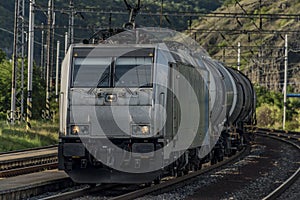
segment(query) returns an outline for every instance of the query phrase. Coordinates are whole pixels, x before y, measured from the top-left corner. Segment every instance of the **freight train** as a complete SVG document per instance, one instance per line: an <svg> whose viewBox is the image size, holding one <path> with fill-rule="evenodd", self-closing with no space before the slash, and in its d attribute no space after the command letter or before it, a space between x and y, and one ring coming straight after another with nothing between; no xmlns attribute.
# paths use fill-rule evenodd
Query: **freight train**
<svg viewBox="0 0 300 200"><path fill-rule="evenodd" d="M179 176L193 170L199 170L203 163L209 162L213 164L222 160L226 156L230 156L247 143L249 136L245 130L245 126L254 124L255 110L255 92L249 79L239 71L225 66L221 63L209 57L207 53L194 42L186 37L165 29L137 29L122 32L105 40L100 39L70 46L62 64L59 115L60 113L59 160L59 169L64 170L75 182L92 184L97 183L144 183L157 182L166 175Z"/></svg>

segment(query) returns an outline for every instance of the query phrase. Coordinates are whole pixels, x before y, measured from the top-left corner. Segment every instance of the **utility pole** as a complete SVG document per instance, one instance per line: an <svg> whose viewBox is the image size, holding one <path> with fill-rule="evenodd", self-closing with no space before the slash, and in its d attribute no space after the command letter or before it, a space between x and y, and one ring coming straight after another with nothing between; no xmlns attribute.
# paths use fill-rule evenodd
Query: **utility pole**
<svg viewBox="0 0 300 200"><path fill-rule="evenodd" d="M226 50L224 46L223 48L222 57L223 63L225 63L226 59L226 51L225 53Z"/></svg>
<svg viewBox="0 0 300 200"><path fill-rule="evenodd" d="M25 39L27 40L25 37L24 19L25 13L25 1L23 0L19 3L22 3L21 14L22 15L21 20L21 45L20 49L21 53L21 77L20 94L21 92L20 101L20 108L21 106L20 115L20 120L25 121L23 118L24 114L24 73L25 51Z"/></svg>
<svg viewBox="0 0 300 200"><path fill-rule="evenodd" d="M51 58L50 53L51 55L51 34L52 16L52 9L51 11L52 5L52 0L49 0L48 3L48 9L47 32L47 38L46 42L47 46L46 65L46 105L45 118L48 119L50 118L50 84Z"/></svg>
<svg viewBox="0 0 300 200"><path fill-rule="evenodd" d="M56 77L55 92L55 98L56 102L58 102L58 98L59 96L58 91L59 93L58 89L59 85L59 57L60 45L60 41L57 41L57 52L56 57L57 55L56 60Z"/></svg>
<svg viewBox="0 0 300 200"><path fill-rule="evenodd" d="M14 27L14 40L13 55L12 64L13 62L12 71L12 79L11 98L11 103L10 120L11 124L14 124L15 120L15 116L16 98L16 73L18 64L17 50L18 31L19 18L18 17L19 4L19 0L15 0L15 8Z"/></svg>
<svg viewBox="0 0 300 200"><path fill-rule="evenodd" d="M33 65L33 61L34 41L34 8L35 0L31 0L30 2L29 15L29 31L28 38L29 36L28 45L28 79L27 88L28 92L27 99L27 109L26 126L26 130L31 129L31 123L30 123L32 115L32 85Z"/></svg>
<svg viewBox="0 0 300 200"><path fill-rule="evenodd" d="M67 54L68 46L68 32L65 32L65 43L64 50L65 56Z"/></svg>
<svg viewBox="0 0 300 200"><path fill-rule="evenodd" d="M54 30L55 24L55 19L54 4L54 0L52 0L51 10L52 16L51 31L52 35L51 46L51 51L50 56L51 54L50 69L50 99L54 96L55 88L53 87L55 82L53 80L55 76L54 74L55 58L54 50L55 42L54 44L55 28Z"/></svg>
<svg viewBox="0 0 300 200"><path fill-rule="evenodd" d="M240 71L240 57L241 51L240 46L240 42L238 42L238 54L237 63L238 71Z"/></svg>
<svg viewBox="0 0 300 200"><path fill-rule="evenodd" d="M288 44L287 33L285 36L285 48L284 65L284 86L283 90L284 94L284 103L283 120L283 129L285 129L286 117L286 108L287 92L287 76L288 60Z"/></svg>
<svg viewBox="0 0 300 200"><path fill-rule="evenodd" d="M164 2L165 1L161 0L161 4L160 17L160 27L162 27L163 15L163 6Z"/></svg>
<svg viewBox="0 0 300 200"><path fill-rule="evenodd" d="M44 63L43 61L44 67L43 74L43 78L46 82L47 78L46 79L47 68L47 44L44 44L43 47L44 51L43 49L43 57Z"/></svg>
<svg viewBox="0 0 300 200"><path fill-rule="evenodd" d="M41 63L40 61L41 71L41 77L42 79L46 78L44 76L44 70L45 72L44 66L45 68L44 63L44 25L42 22L41 28L42 26L41 41L41 61L40 59Z"/></svg>
<svg viewBox="0 0 300 200"><path fill-rule="evenodd" d="M68 30L69 28L68 32L69 36L68 37L69 41L67 47L69 47L69 45L74 43L74 17L75 13L73 0L70 0L69 5L70 12L69 15L69 26Z"/></svg>
<svg viewBox="0 0 300 200"><path fill-rule="evenodd" d="M11 99L10 122L10 123L14 125L17 115L17 113L16 109L20 107L21 110L19 114L21 114L21 119L22 119L24 107L23 108L24 98L23 88L24 84L24 54L25 38L24 33L25 35L24 26L24 17L25 12L24 10L25 8L25 4L24 0L15 0L15 4L14 27L14 40L12 64L12 76ZM18 61L20 57L21 59L21 68L19 68ZM18 84L18 80L19 82L20 80L19 85Z"/></svg>
<svg viewBox="0 0 300 200"><path fill-rule="evenodd" d="M261 31L262 27L262 23L261 10L262 4L262 0L259 0L259 28Z"/></svg>

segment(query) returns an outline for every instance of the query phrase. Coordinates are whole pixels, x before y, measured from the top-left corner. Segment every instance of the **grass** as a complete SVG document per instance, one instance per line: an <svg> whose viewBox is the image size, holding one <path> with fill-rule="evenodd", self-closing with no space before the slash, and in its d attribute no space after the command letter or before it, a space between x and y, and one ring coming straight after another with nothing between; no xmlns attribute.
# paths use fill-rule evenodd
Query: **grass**
<svg viewBox="0 0 300 200"><path fill-rule="evenodd" d="M17 124L13 126L7 124L6 122L2 121L0 124L0 152L4 152L29 148L45 146L50 145L57 144L58 138L58 124L53 123L36 121L32 122L32 129L27 132L25 128L25 124Z"/></svg>

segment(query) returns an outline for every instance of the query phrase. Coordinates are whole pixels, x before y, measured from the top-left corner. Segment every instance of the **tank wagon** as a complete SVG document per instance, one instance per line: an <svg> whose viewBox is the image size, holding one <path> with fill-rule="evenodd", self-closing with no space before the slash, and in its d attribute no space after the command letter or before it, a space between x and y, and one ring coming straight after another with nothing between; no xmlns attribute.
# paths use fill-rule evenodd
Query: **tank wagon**
<svg viewBox="0 0 300 200"><path fill-rule="evenodd" d="M136 31L133 36L137 42L104 42L97 44L71 44L62 64L60 100L60 112L59 160L59 169L64 170L75 182L84 183L148 183L152 181L158 181L165 175L179 176L191 170L198 170L204 162L215 163L222 160L224 156L232 155L249 141L244 126L254 124L255 93L252 85L248 78L240 72L234 69L226 67L221 63L211 58L203 51L192 50L186 45L179 42L158 41L152 42L136 38Z"/></svg>

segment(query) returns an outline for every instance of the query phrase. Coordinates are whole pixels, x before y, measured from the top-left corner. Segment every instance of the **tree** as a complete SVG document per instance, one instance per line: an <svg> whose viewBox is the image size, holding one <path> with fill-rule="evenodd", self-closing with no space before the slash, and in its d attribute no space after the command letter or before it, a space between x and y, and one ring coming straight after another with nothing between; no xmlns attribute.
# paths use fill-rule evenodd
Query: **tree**
<svg viewBox="0 0 300 200"><path fill-rule="evenodd" d="M6 55L4 51L1 49L0 50L0 63L6 59Z"/></svg>
<svg viewBox="0 0 300 200"><path fill-rule="evenodd" d="M11 90L11 85L12 63L5 59L0 62L0 67L1 71L0 76L0 113L1 113L0 117L5 119L7 110L10 109Z"/></svg>
<svg viewBox="0 0 300 200"><path fill-rule="evenodd" d="M1 74L0 72L0 117L1 119L6 118L6 113L8 109L9 111L11 104L11 84L12 68L12 64L9 60L5 59L0 63ZM40 68L39 68L35 65L34 64L33 75L33 80L32 103L32 115L33 119L40 119L42 110L43 109L45 108L45 83L41 76ZM27 88L27 82L25 78L24 87L24 108L26 108ZM25 70L24 73L24 77L27 77L27 70ZM27 63L25 60L25 64L24 68L27 69ZM20 80L16 80L18 81L18 86ZM26 111L26 109L23 110Z"/></svg>
<svg viewBox="0 0 300 200"><path fill-rule="evenodd" d="M257 105L256 114L257 118L258 126L263 127L283 128L281 126L283 118L283 94L278 92L271 91L263 87L259 86L255 86L255 89L257 98L257 102L256 107ZM286 112L287 116L286 128L289 130L297 130L300 126L300 100L295 98L287 98L287 108ZM288 86L288 92L292 92L292 88Z"/></svg>

